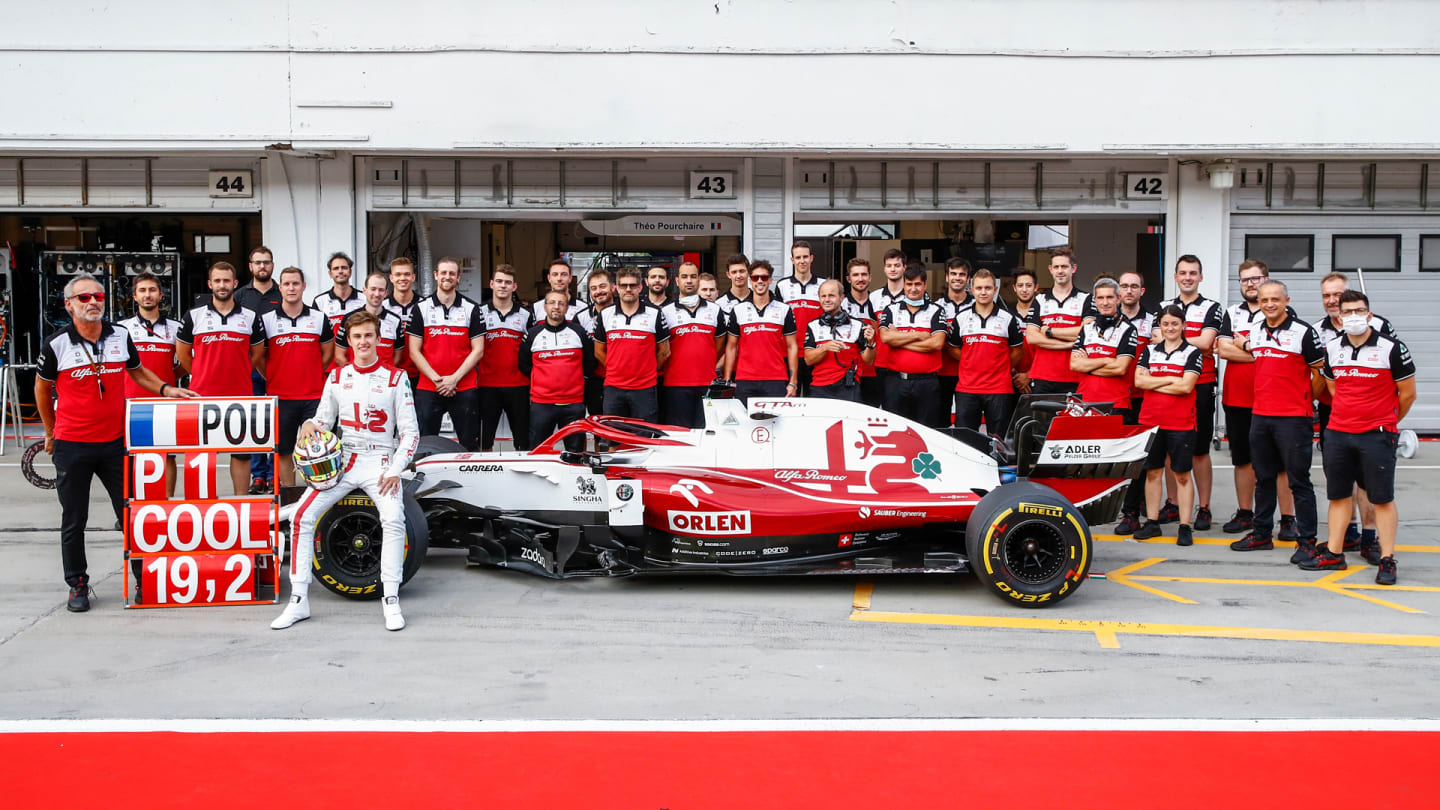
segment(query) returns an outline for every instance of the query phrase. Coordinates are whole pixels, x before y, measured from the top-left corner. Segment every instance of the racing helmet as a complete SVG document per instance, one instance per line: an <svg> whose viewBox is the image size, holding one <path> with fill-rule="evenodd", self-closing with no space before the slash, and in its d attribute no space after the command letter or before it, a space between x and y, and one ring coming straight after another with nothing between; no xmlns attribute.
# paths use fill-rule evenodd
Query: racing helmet
<svg viewBox="0 0 1440 810"><path fill-rule="evenodd" d="M327 490L337 484L343 472L342 463L342 446L338 436L327 430L319 429L306 440L297 442L292 455L295 468L310 487L316 490Z"/></svg>

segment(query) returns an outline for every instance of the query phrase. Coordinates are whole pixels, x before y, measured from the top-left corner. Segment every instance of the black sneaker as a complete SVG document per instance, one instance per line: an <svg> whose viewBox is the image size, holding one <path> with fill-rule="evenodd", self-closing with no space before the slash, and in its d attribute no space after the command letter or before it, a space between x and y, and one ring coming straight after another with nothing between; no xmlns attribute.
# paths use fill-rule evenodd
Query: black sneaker
<svg viewBox="0 0 1440 810"><path fill-rule="evenodd" d="M1382 564L1382 552L1377 540L1369 540L1362 538L1360 545L1359 551L1361 555L1369 565L1377 566Z"/></svg>
<svg viewBox="0 0 1440 810"><path fill-rule="evenodd" d="M1295 529L1295 516L1281 514L1280 523L1277 538L1282 541L1287 541L1294 542L1299 540L1299 536Z"/></svg>
<svg viewBox="0 0 1440 810"><path fill-rule="evenodd" d="M1189 546L1193 545L1193 533L1190 525L1181 524L1178 529L1176 544L1178 546Z"/></svg>
<svg viewBox="0 0 1440 810"><path fill-rule="evenodd" d="M1297 541L1296 548L1289 561L1293 564L1299 565L1303 568L1306 561L1316 556L1323 547L1318 545L1315 538L1303 538Z"/></svg>
<svg viewBox="0 0 1440 810"><path fill-rule="evenodd" d="M1194 530L1201 531L1207 531L1211 529L1212 525L1212 514L1210 508L1201 506L1197 510L1193 525Z"/></svg>
<svg viewBox="0 0 1440 810"><path fill-rule="evenodd" d="M1244 552L1260 550L1270 550L1274 548L1272 538L1268 535L1257 535L1253 530L1239 540L1230 543L1230 550Z"/></svg>
<svg viewBox="0 0 1440 810"><path fill-rule="evenodd" d="M1348 525L1344 538L1344 543L1343 550L1346 552L1355 552L1360 549L1361 535L1359 528L1356 524L1352 523Z"/></svg>
<svg viewBox="0 0 1440 810"><path fill-rule="evenodd" d="M66 608L70 612L85 612L90 609L89 590L88 584L81 584L70 587Z"/></svg>
<svg viewBox="0 0 1440 810"><path fill-rule="evenodd" d="M1247 532L1251 530L1253 526L1253 510L1237 509L1232 519L1222 526L1222 531L1226 533L1234 533Z"/></svg>
<svg viewBox="0 0 1440 810"><path fill-rule="evenodd" d="M1313 571L1346 570L1347 564L1343 552L1339 554L1332 552L1326 547L1319 547L1309 556L1298 562L1299 569Z"/></svg>
<svg viewBox="0 0 1440 810"><path fill-rule="evenodd" d="M1148 520L1133 533L1135 539L1140 540L1152 538L1160 536L1162 532L1160 525L1157 521Z"/></svg>
<svg viewBox="0 0 1440 810"><path fill-rule="evenodd" d="M1392 555L1380 560L1378 569L1375 580L1376 584L1383 585L1392 585L1396 584L1396 562Z"/></svg>
<svg viewBox="0 0 1440 810"><path fill-rule="evenodd" d="M248 493L252 495L259 495L266 494L269 488L265 479L257 477L252 479Z"/></svg>
<svg viewBox="0 0 1440 810"><path fill-rule="evenodd" d="M1132 535L1141 525L1141 521L1137 513L1125 513L1115 528L1115 534L1120 535Z"/></svg>
<svg viewBox="0 0 1440 810"><path fill-rule="evenodd" d="M1159 511L1158 522L1162 524L1179 522L1179 509L1177 505L1167 500L1161 510Z"/></svg>

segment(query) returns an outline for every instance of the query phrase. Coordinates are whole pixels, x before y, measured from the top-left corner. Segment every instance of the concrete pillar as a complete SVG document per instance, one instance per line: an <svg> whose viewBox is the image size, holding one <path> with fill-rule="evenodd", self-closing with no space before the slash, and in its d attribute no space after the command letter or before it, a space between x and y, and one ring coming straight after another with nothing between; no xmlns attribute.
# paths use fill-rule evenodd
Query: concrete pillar
<svg viewBox="0 0 1440 810"><path fill-rule="evenodd" d="M331 286L324 262L332 252L343 251L354 258L356 272L351 282L358 287L365 268L365 246L357 243L354 207L353 161L349 155L320 157L272 151L262 161L262 226L268 246L274 251L278 269L292 264L305 271L307 301Z"/></svg>
<svg viewBox="0 0 1440 810"><path fill-rule="evenodd" d="M1192 253L1202 261L1204 277L1200 291L1203 296L1223 302L1227 300L1229 220L1229 190L1212 189L1202 164L1177 165L1167 218L1165 281L1165 298L1172 298L1179 293L1174 284L1173 269L1179 256Z"/></svg>

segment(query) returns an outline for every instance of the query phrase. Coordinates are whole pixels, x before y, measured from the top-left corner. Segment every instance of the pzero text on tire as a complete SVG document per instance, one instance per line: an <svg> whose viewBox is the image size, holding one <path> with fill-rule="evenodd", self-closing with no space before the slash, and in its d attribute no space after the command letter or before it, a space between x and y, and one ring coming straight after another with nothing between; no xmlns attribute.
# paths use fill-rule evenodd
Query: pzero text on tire
<svg viewBox="0 0 1440 810"><path fill-rule="evenodd" d="M1089 528L1079 510L1055 490L1030 482L1017 482L994 489L980 500L966 526L966 544L970 565L982 583L1003 601L1027 608L1048 607L1072 595L1086 578L1094 554Z"/></svg>
<svg viewBox="0 0 1440 810"><path fill-rule="evenodd" d="M379 599L382 595L380 579L380 558L382 530L377 511L369 497L357 490L326 512L318 521L314 559L314 577L328 589L345 597L361 600ZM412 495L405 493L406 547L402 584L409 581L420 568L427 551L427 532L423 531L423 514Z"/></svg>

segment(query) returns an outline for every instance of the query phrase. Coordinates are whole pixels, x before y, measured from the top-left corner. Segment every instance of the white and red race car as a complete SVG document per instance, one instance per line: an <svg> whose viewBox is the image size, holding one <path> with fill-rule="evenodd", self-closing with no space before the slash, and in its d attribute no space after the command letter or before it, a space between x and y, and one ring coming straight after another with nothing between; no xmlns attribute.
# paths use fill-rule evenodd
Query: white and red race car
<svg viewBox="0 0 1440 810"><path fill-rule="evenodd" d="M1140 470L1154 431L1058 398L1025 397L1005 443L965 430L938 431L867 406L825 399L706 400L706 428L693 430L604 416L582 419L561 429L537 449L526 453L446 452L459 445L437 437L424 439L406 490L410 543L407 579L428 545L468 548L470 563L518 570L553 578L664 573L721 573L746 575L956 573L971 570L1002 599L1030 608L1053 604L1071 595L1085 579L1093 556L1089 524L1114 521L1128 483ZM367 525L363 495L322 519L317 544L318 577L336 593L372 597L378 527ZM596 450L566 452L565 438Z"/></svg>

